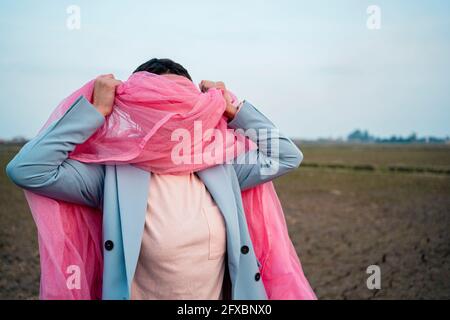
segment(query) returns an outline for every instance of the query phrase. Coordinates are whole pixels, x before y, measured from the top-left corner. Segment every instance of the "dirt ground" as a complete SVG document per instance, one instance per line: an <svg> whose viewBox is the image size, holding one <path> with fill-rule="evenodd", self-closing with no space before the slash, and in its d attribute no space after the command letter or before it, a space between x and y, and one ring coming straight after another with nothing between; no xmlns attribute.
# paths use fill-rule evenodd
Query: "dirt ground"
<svg viewBox="0 0 450 320"><path fill-rule="evenodd" d="M371 164L376 170L354 170L350 168L305 166L276 181L277 190L284 208L292 240L299 254L306 274L319 299L450 299L450 290L450 175L409 172L390 172L382 167L390 164L415 166L425 164L429 166L449 167L450 147L409 150L407 147L396 149L353 147L346 151L339 147L326 147L304 146L305 163L348 163ZM35 227L21 190L11 184L5 176L4 167L16 149L4 148L0 150L0 263L0 299L37 299L39 288L39 258ZM366 270L369 265L378 265L381 270L381 290L369 290L366 285L367 274Z"/></svg>

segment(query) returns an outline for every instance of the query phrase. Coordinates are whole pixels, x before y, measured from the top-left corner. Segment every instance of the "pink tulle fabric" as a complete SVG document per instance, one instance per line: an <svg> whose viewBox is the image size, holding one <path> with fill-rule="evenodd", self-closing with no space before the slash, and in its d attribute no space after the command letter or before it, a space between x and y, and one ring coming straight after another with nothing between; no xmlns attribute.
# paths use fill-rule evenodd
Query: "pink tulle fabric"
<svg viewBox="0 0 450 320"><path fill-rule="evenodd" d="M157 75L139 71L117 87L114 109L105 122L86 142L76 147L69 157L85 163L100 163L108 165L131 164L145 170L162 174L182 174L198 171L225 162L255 147L253 143L243 136L228 129L226 119L222 116L226 105L221 90L211 89L203 94L189 79L174 75ZM56 200L25 191L26 197L38 230L41 265L41 299L101 299L103 262L102 251L102 210ZM257 257L261 264L261 276L269 299L317 299L304 275L300 262L288 234L283 212L273 185L269 182L242 192L242 197L249 231ZM92 103L94 79L61 102L41 130L46 128L65 113L81 94ZM173 136L173 132L180 129L194 137L189 144L190 148L185 148L174 155L183 155L184 162L174 161L173 151L179 143ZM201 129L196 124L201 123Z"/></svg>

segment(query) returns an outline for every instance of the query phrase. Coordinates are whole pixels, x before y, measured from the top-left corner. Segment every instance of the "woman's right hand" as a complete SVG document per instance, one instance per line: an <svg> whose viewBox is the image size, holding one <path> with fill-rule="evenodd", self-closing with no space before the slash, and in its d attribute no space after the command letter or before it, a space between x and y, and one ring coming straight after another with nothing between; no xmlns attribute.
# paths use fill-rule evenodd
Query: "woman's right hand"
<svg viewBox="0 0 450 320"><path fill-rule="evenodd" d="M93 101L94 106L99 112L105 116L108 116L112 111L114 103L116 87L122 83L122 82L116 79L113 74L108 74L100 76L96 79L94 84Z"/></svg>

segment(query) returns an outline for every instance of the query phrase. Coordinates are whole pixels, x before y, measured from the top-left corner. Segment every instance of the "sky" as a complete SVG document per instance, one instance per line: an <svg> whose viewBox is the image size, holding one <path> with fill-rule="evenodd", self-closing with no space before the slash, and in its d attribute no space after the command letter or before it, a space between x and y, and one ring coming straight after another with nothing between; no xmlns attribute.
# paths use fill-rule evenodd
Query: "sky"
<svg viewBox="0 0 450 320"><path fill-rule="evenodd" d="M59 102L73 91L99 74L111 73L124 81L137 66L153 57L173 59L186 67L197 84L203 79L221 80L240 98L249 101L265 114L285 133L292 137L305 139L346 137L354 128L366 129L376 136L408 135L414 132L421 136L450 136L450 1L390 0L229 1L129 1L1 0L0 5L0 138L33 137ZM380 29L368 29L367 20L373 16L366 11L371 4L380 8ZM66 10L73 4L80 9L80 29L70 29L66 23L74 16Z"/></svg>

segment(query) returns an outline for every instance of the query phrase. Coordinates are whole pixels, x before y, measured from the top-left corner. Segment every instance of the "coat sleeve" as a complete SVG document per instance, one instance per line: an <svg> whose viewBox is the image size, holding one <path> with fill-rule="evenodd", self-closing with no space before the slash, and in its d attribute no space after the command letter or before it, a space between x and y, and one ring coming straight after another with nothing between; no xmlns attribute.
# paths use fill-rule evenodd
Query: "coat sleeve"
<svg viewBox="0 0 450 320"><path fill-rule="evenodd" d="M244 102L232 121L228 125L231 129L240 130L249 138L257 143L257 149L250 151L235 158L232 163L236 173L242 190L246 189L271 180L289 172L297 168L300 164L303 158L303 154L295 144L286 136L280 132L273 123L252 105L246 101Z"/></svg>
<svg viewBox="0 0 450 320"><path fill-rule="evenodd" d="M69 152L73 151L77 144L85 142L105 121L104 116L97 111L82 95L65 113L61 118L57 120L33 139L27 143L9 163L6 168L7 175L15 184L23 188L44 196L73 203L97 207L101 206L103 195L103 186L105 171L104 166L99 164L86 164L68 158Z"/></svg>

